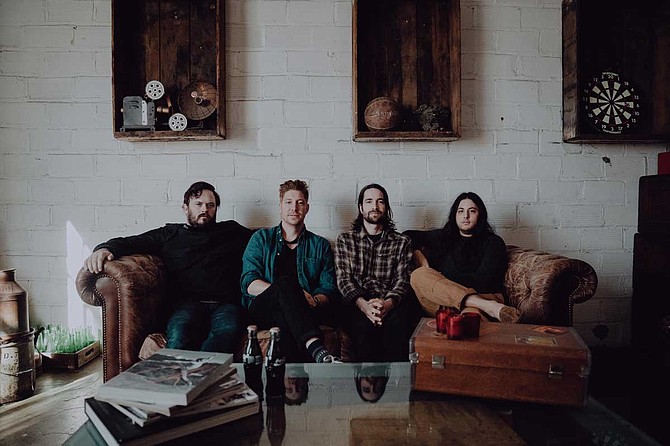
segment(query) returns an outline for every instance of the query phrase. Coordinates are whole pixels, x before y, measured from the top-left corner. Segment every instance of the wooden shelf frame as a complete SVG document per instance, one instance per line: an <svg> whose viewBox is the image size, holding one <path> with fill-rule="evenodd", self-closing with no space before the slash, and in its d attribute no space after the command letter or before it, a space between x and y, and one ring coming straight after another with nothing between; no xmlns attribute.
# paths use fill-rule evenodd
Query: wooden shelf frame
<svg viewBox="0 0 670 446"><path fill-rule="evenodd" d="M353 86L353 136L355 141L452 141L461 137L461 63L460 0L388 0L382 3L375 0L354 0L352 36L353 54L352 76ZM403 110L403 124L392 131L370 131L364 123L364 111L369 101L380 96L387 96L399 103ZM451 115L450 129L444 131L423 131L414 120L413 113L421 104L436 105L449 108Z"/></svg>
<svg viewBox="0 0 670 446"><path fill-rule="evenodd" d="M670 141L670 47L670 2L651 0L640 0L636 2L625 0L562 0L563 78L563 141L571 143L654 143ZM588 81L606 69L616 72L632 82L641 99L640 117L634 130L619 134L602 133L595 130L585 118L586 113L581 98Z"/></svg>
<svg viewBox="0 0 670 446"><path fill-rule="evenodd" d="M225 95L225 0L112 0L112 83L113 133L115 138L132 141L211 140L224 139L226 134ZM192 82L204 81L213 85L217 91L217 108L212 115L201 121L190 121L187 129L180 132L171 131L165 124L153 131L149 130L120 131L123 124L122 104L124 96L144 96L146 83L152 80L159 80L165 86L166 96L158 100L158 105L165 106L167 95L171 100L174 111L178 113L177 96L180 90ZM158 121L167 123L167 115Z"/></svg>

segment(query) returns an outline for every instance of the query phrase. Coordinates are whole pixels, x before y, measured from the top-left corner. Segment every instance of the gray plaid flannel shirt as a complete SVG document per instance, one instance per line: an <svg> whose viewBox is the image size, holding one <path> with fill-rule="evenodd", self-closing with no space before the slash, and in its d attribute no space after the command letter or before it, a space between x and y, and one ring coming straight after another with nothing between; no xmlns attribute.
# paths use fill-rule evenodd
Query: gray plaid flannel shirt
<svg viewBox="0 0 670 446"><path fill-rule="evenodd" d="M410 289L409 270L412 255L410 238L395 231L384 231L380 239L375 244L363 228L360 232L349 231L338 236L335 248L335 264L338 288L342 294L344 302L353 304L359 296L367 300L377 297L385 299L392 299L397 306Z"/></svg>

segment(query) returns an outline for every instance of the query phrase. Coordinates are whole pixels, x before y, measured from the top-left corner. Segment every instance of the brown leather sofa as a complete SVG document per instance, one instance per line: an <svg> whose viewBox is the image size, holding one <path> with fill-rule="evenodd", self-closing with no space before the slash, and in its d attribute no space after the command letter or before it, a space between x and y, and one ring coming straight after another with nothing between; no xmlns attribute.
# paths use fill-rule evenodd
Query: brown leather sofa
<svg viewBox="0 0 670 446"><path fill-rule="evenodd" d="M158 257L146 255L131 255L106 263L103 273L95 274L80 270L76 280L77 291L85 303L102 307L103 337L103 368L105 381L116 375L138 361L143 344L147 338L149 344L160 347L165 318L162 300L165 289L165 272L162 262ZM505 277L506 292L511 304L524 311L523 323L571 326L573 321L573 305L590 299L597 288L597 276L592 267L586 262L530 249L508 246L510 264ZM333 329L324 327L327 347L345 359L349 357L347 335ZM262 331L259 335L262 342L268 335ZM236 361L241 358L241 346L236 355Z"/></svg>

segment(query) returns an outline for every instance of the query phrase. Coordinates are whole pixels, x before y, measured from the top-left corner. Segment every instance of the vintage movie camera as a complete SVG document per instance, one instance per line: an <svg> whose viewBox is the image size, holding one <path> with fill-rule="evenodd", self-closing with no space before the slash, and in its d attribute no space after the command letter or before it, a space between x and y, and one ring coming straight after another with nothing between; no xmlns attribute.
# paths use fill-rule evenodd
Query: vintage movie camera
<svg viewBox="0 0 670 446"><path fill-rule="evenodd" d="M178 95L178 105L181 112L174 112L172 103L169 96L165 94L165 88L159 80L152 80L145 85L145 96L127 96L123 98L123 125L120 131L141 130L155 131L157 126L166 124L172 131L184 131L189 125L189 120L194 121L201 121L215 112L218 104L218 97L215 87L205 82L195 82L188 85L181 90ZM159 121L159 116L169 116L167 123ZM165 95L165 105L157 105L157 104ZM202 125L202 122L195 125Z"/></svg>

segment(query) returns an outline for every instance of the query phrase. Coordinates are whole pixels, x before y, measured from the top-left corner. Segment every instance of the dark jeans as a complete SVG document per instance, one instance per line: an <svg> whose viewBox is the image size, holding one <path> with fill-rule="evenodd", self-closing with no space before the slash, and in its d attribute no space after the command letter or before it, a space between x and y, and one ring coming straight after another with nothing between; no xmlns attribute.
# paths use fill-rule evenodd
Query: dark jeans
<svg viewBox="0 0 670 446"><path fill-rule="evenodd" d="M187 302L178 306L168 321L166 333L168 348L217 352L235 353L239 344L240 337L244 329L244 318L241 306L232 304L227 304L192 302Z"/></svg>
<svg viewBox="0 0 670 446"><path fill-rule="evenodd" d="M317 325L324 324L336 327L339 303L332 300L326 305L321 305L314 308L310 307L305 298L304 293L297 280L280 277L263 292L254 298L249 309L251 320L258 325L258 329L267 329L277 325L281 331L281 346L288 362L303 362L307 359L305 345L308 340L315 337L323 340L322 332Z"/></svg>
<svg viewBox="0 0 670 446"><path fill-rule="evenodd" d="M384 318L382 326L374 326L364 313L354 304L351 310L350 331L352 340L354 360L358 362L389 362L400 361L404 362L409 360L409 346L411 318L411 311L408 299L403 299L398 307L391 310Z"/></svg>

